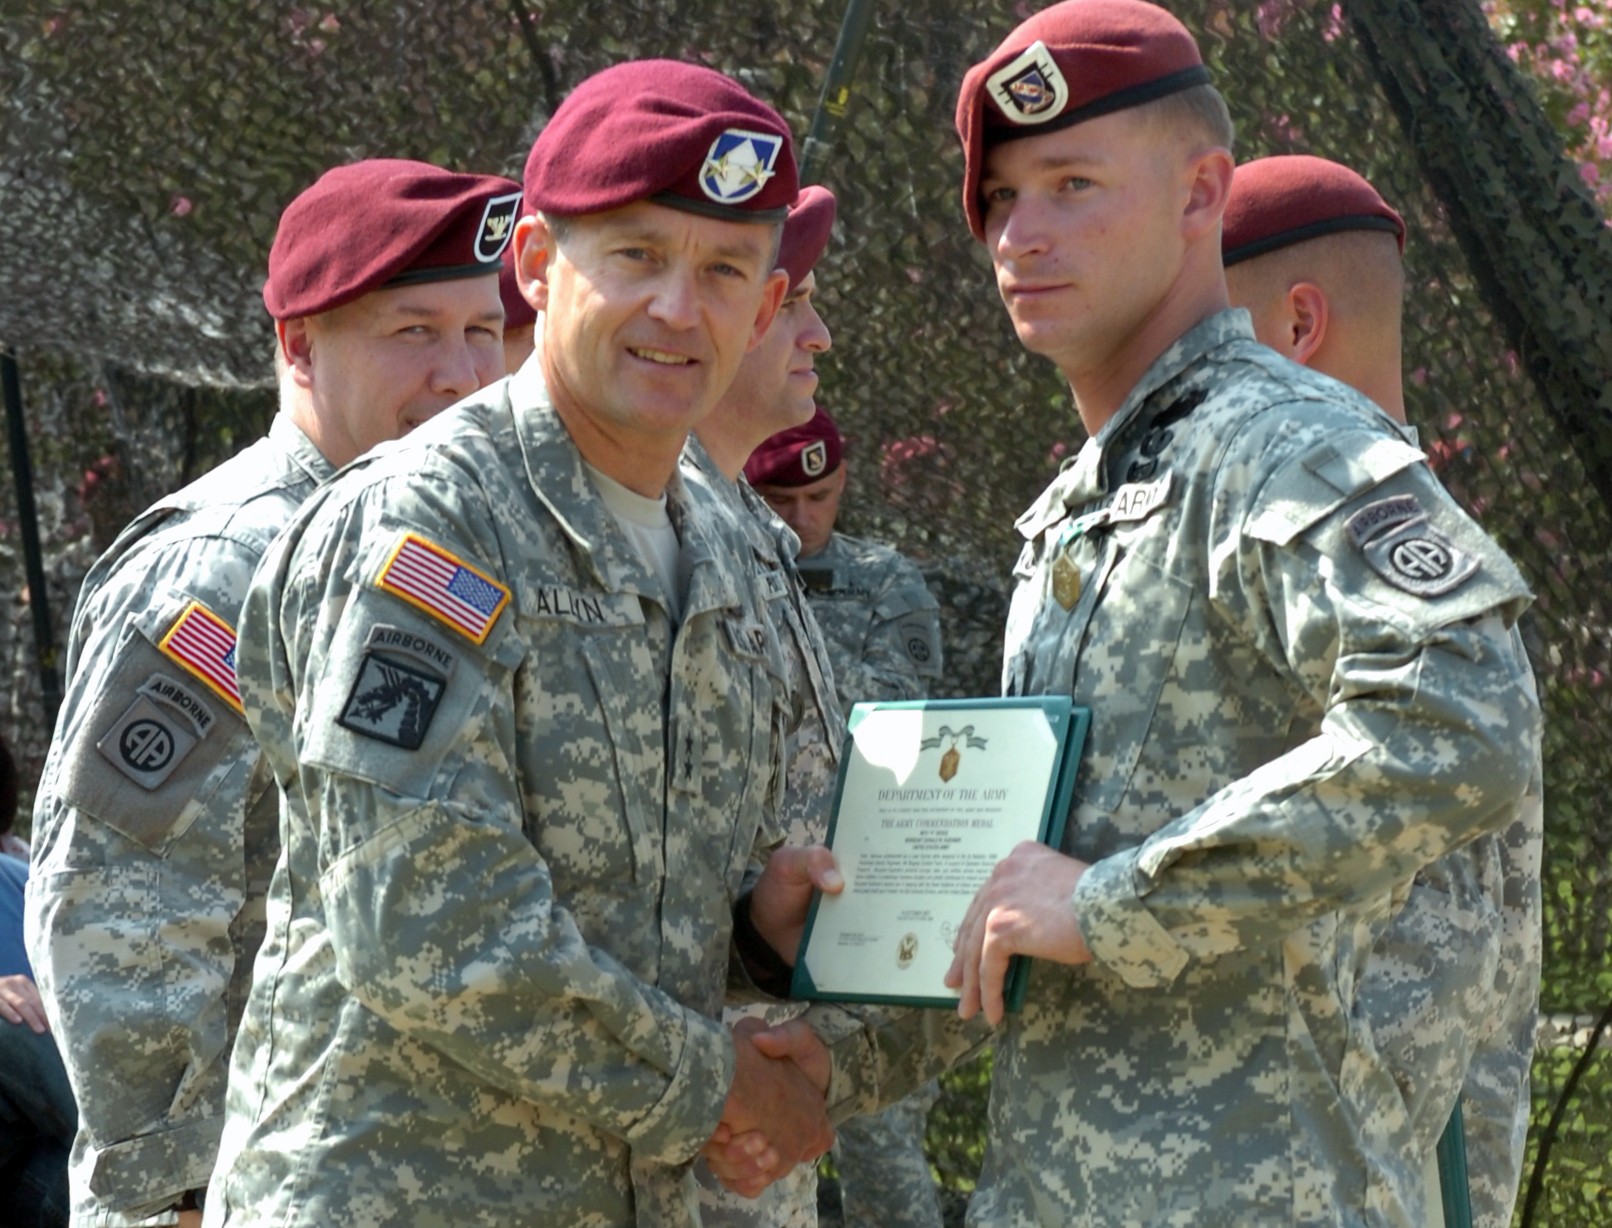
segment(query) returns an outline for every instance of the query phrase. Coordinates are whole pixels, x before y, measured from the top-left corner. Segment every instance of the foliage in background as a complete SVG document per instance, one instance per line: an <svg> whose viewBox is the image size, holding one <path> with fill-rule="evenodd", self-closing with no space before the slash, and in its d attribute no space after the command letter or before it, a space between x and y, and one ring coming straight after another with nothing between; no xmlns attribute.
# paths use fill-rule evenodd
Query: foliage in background
<svg viewBox="0 0 1612 1228"><path fill-rule="evenodd" d="M1603 207L1612 204L1612 12L1604 0L1584 4L1570 0L1484 0L1483 9L1510 58L1539 82L1544 109L1562 135L1570 155L1578 161L1583 180L1594 189Z"/></svg>
<svg viewBox="0 0 1612 1228"><path fill-rule="evenodd" d="M48 590L60 645L79 577L110 533L138 509L256 437L273 408L267 384L270 331L257 292L279 208L328 164L381 153L517 175L534 131L572 84L602 65L634 54L692 57L738 74L806 131L846 0L468 0L447 6L422 0L146 1L139 22L96 0L10 0L0 24L0 341L19 349L50 568ZM849 529L886 538L920 560L947 609L948 695L995 689L1003 591L1016 552L1011 521L1083 438L1062 379L1018 346L959 213L951 107L963 68L1040 0L888 0L877 6L855 90L820 177L840 195L841 224L820 272L820 302L835 335L820 394L850 436ZM1612 908L1608 659L1612 524L1573 448L1526 376L1344 19L1355 0L1168 0L1199 39L1238 121L1241 156L1307 151L1349 162L1370 177L1411 222L1406 336L1410 415L1444 481L1514 555L1540 597L1527 628L1547 707L1547 1009L1594 1013L1612 992L1607 939ZM1609 48L1604 1L1493 0L1485 6L1519 63L1541 76L1546 103L1606 198ZM10 483L0 483L0 727L36 775L44 744ZM1553 1161L1548 1225L1611 1223L1612 1162L1600 1124L1612 1120L1612 1069L1602 1060L1585 1082ZM947 1183L969 1189L979 1169L987 1066L952 1074L929 1128L934 1161ZM1539 1059L1536 1125L1547 1116L1565 1071L1559 1052Z"/></svg>

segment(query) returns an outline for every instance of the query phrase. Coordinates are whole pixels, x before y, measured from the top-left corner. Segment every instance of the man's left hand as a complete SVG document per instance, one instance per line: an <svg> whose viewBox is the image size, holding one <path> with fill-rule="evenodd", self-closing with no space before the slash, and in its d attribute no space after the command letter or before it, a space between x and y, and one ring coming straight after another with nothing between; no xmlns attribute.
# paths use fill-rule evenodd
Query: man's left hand
<svg viewBox="0 0 1612 1228"><path fill-rule="evenodd" d="M1074 965L1090 962L1092 955L1082 935L1072 902L1073 891L1089 865L1036 842L1022 842L998 864L969 906L954 945L954 958L944 980L949 987L962 989L957 1013L966 1021L982 1010L993 1027L1000 1023L1004 1012L1003 987L1010 956L1023 955Z"/></svg>
<svg viewBox="0 0 1612 1228"><path fill-rule="evenodd" d="M800 944L814 888L829 894L839 894L845 883L836 866L832 851L823 845L786 846L773 850L750 895L750 919L755 928L785 963L793 965Z"/></svg>

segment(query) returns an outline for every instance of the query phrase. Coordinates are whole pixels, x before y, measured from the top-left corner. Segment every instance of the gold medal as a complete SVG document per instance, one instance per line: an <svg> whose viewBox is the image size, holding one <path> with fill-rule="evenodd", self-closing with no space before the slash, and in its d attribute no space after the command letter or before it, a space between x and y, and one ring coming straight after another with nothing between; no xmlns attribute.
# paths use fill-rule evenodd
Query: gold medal
<svg viewBox="0 0 1612 1228"><path fill-rule="evenodd" d="M1052 594L1061 607L1067 611L1072 609L1081 596L1081 577L1079 569L1070 561L1067 550L1059 553L1052 566Z"/></svg>

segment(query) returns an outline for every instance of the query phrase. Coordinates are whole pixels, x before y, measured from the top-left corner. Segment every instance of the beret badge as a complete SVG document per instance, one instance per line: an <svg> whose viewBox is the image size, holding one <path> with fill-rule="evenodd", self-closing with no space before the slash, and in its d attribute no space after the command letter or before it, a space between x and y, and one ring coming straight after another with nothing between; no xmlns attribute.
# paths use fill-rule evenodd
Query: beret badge
<svg viewBox="0 0 1612 1228"><path fill-rule="evenodd" d="M1039 40L988 78L986 88L1007 119L1020 124L1031 125L1047 122L1061 114L1069 99L1069 89L1062 74L1044 43Z"/></svg>
<svg viewBox="0 0 1612 1228"><path fill-rule="evenodd" d="M776 172L775 166L783 146L782 138L772 134L739 129L726 129L714 140L706 156L699 178L701 188L708 197L722 204L735 204L752 198L759 194Z"/></svg>
<svg viewBox="0 0 1612 1228"><path fill-rule="evenodd" d="M499 260L512 235L523 193L514 192L493 197L488 200L478 231L474 249L476 259L484 264Z"/></svg>

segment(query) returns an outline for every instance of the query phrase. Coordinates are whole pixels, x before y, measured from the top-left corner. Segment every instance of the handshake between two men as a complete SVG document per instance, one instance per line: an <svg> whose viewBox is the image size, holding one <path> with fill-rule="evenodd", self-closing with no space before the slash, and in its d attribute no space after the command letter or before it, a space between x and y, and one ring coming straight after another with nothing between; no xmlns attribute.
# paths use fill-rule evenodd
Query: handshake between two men
<svg viewBox="0 0 1612 1228"><path fill-rule="evenodd" d="M825 1109L831 1074L830 1052L805 1018L768 1028L749 1018L734 1026L735 1072L720 1123L701 1153L714 1174L726 1187L752 1199L798 1164L815 1161L833 1144L834 1134ZM1073 965L1092 959L1070 902L1088 864L1028 840L999 862L964 913L945 983L960 992L958 1014L964 1021L982 1013L993 1028L1003 1017L1005 980L1011 956L1026 955ZM822 845L776 849L750 896L750 924L782 960L791 961L799 948L813 889L836 895L845 888L831 851Z"/></svg>

